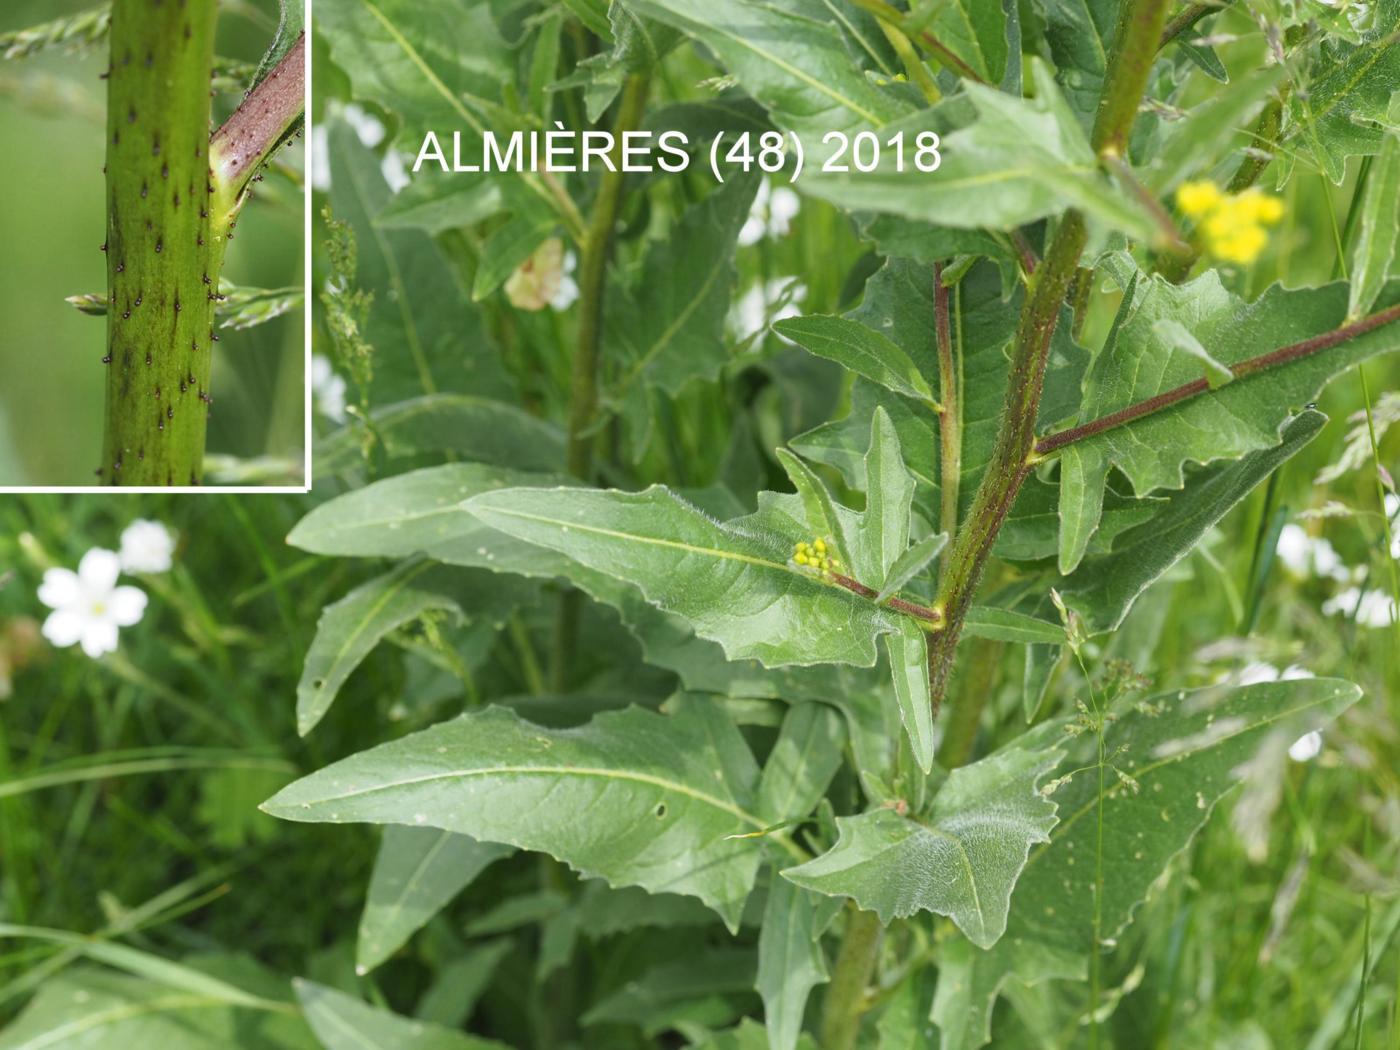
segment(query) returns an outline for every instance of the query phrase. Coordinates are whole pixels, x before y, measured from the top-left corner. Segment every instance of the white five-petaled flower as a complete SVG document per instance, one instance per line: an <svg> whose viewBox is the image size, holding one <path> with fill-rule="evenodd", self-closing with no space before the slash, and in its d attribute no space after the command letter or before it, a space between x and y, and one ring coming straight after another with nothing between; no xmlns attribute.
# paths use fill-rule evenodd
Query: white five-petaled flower
<svg viewBox="0 0 1400 1050"><path fill-rule="evenodd" d="M88 656L94 658L117 649L118 628L135 625L143 616L147 601L147 595L137 587L116 585L122 564L116 552L94 547L84 555L76 572L61 568L47 569L38 592L39 599L53 610L43 625L42 633L51 644L61 648L79 644Z"/></svg>
<svg viewBox="0 0 1400 1050"><path fill-rule="evenodd" d="M345 379L335 372L329 359L321 355L315 355L312 360L311 380L313 407L315 412L334 422L344 422L346 414L346 400L347 384Z"/></svg>
<svg viewBox="0 0 1400 1050"><path fill-rule="evenodd" d="M159 522L139 518L126 527L120 538L119 560L122 570L130 574L149 573L164 573L172 567L172 557L175 547L175 539L167 527Z"/></svg>

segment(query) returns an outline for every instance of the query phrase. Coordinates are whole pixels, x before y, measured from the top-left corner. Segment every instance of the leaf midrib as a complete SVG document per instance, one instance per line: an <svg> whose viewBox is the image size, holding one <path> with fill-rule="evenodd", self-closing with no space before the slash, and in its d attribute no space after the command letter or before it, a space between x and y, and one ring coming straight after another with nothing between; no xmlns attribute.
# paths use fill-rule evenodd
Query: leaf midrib
<svg viewBox="0 0 1400 1050"><path fill-rule="evenodd" d="M462 103L441 79L418 51L379 8L370 0L359 1L384 28L394 42L434 90L443 97L459 116L479 135L484 135L487 129ZM521 172L520 177L529 188L546 201L550 201L550 197L538 178L531 172Z"/></svg>
<svg viewBox="0 0 1400 1050"><path fill-rule="evenodd" d="M621 540L656 546L745 563L762 568L777 570L807 582L820 583L815 577L781 563L747 554L714 548L696 546L679 541L624 532L597 526L559 519L508 508L489 507L491 513L558 527L562 530L575 530Z"/></svg>
<svg viewBox="0 0 1400 1050"><path fill-rule="evenodd" d="M430 848L421 855L410 877L404 881L401 891L385 909L386 917L384 925L396 923L406 901L417 887L420 879L431 866L432 862L456 833L436 828L439 836Z"/></svg>
<svg viewBox="0 0 1400 1050"><path fill-rule="evenodd" d="M728 814L757 829L764 830L770 825L737 805L675 781L648 773L584 766L505 765L470 769L452 770L382 783L317 799L283 803L279 808L295 819L294 814L300 809L340 802L396 789L440 781L489 776L521 776L592 777L641 783L688 797Z"/></svg>
<svg viewBox="0 0 1400 1050"><path fill-rule="evenodd" d="M759 47L750 41L718 25L710 24L705 27L765 60L799 81L870 123L877 128L883 128L887 121L875 114L871 113L852 100L839 93L820 80L787 62L778 56Z"/></svg>
<svg viewBox="0 0 1400 1050"><path fill-rule="evenodd" d="M682 327L699 308L702 301L709 295L720 275L729 266L730 256L722 252L702 283L698 292L663 330L657 338L618 385L618 394L624 393L651 364L655 358L671 344Z"/></svg>
<svg viewBox="0 0 1400 1050"><path fill-rule="evenodd" d="M426 561L411 569L398 579L391 582L354 626L334 654L328 666L328 673L323 677L326 681L316 693L323 693L329 684L330 672L336 669L351 648L365 632L384 607L406 590L411 582L420 576L434 564Z"/></svg>

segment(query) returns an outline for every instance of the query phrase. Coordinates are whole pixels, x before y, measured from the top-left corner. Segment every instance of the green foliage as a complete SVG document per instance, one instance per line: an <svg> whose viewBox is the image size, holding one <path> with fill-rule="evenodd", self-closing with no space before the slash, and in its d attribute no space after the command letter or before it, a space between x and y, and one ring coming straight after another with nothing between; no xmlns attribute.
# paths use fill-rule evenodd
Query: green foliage
<svg viewBox="0 0 1400 1050"><path fill-rule="evenodd" d="M852 898L862 907L877 912L885 923L926 910L950 916L974 944L986 949L997 943L1006 928L1009 900L1031 846L1044 841L1056 821L1056 805L1037 794L1037 782L1061 757L1055 752L1010 750L953 771L938 792L929 811L915 820L884 807L839 820L840 839L827 854L783 873L791 880L813 891Z"/></svg>
<svg viewBox="0 0 1400 1050"><path fill-rule="evenodd" d="M833 361L850 372L868 379L891 391L927 404L936 400L929 384L908 354L899 346L878 332L853 321L835 317L806 316L778 322L774 326L775 331L797 342L810 352Z"/></svg>
<svg viewBox="0 0 1400 1050"><path fill-rule="evenodd" d="M730 307L735 274L734 265L735 241L752 203L758 179L736 179L681 215L668 237L654 241L637 268L632 283L615 282L606 314L609 341L617 355L617 378L605 396L630 423L638 458L650 443L656 398L676 398L690 382L716 380L728 355L724 339L724 321ZM651 278L655 273L667 273L670 279L660 282Z"/></svg>
<svg viewBox="0 0 1400 1050"><path fill-rule="evenodd" d="M1382 328L1274 367L1244 375L1213 392L1077 441L1060 457L1061 572L1069 573L1078 563L1099 520L1105 483L1111 468L1119 469L1140 496L1159 489L1181 489L1184 463L1236 457L1278 444L1279 427L1289 414L1315 398L1323 385L1339 372L1397 346L1395 330ZM1210 368L1225 369L1338 328L1346 317L1346 287L1339 285L1290 292L1276 285L1248 305L1226 291L1213 271L1180 287L1154 276L1144 287L1135 280L1132 310L1086 376L1081 416L1085 421L1106 417L1197 379L1202 373L1201 357L1165 335L1160 325L1190 318L1194 340L1214 364Z"/></svg>
<svg viewBox="0 0 1400 1050"><path fill-rule="evenodd" d="M995 997L1009 978L1030 984L1052 978L1083 978L1095 950L1113 946L1154 883L1205 822L1213 806L1236 781L1240 768L1271 736L1283 743L1336 717L1357 699L1358 691L1348 683L1318 679L1153 697L1120 705L1103 728L1102 754L1109 756L1109 786L1103 787L1091 763L1096 727L1084 724L1065 765L1071 770L1055 792L1059 818L1046 843L1031 854L1016 890L1007 935L988 953L950 944L941 966L948 980L940 983L932 1010L947 1047L978 1047L989 1039L988 1019Z"/></svg>
<svg viewBox="0 0 1400 1050"><path fill-rule="evenodd" d="M368 890L358 932L356 962L358 970L369 971L386 960L431 918L439 912L489 864L513 852L507 845L476 842L467 836L432 828L393 825L386 827Z"/></svg>
<svg viewBox="0 0 1400 1050"><path fill-rule="evenodd" d="M1154 229L1133 199L1098 170L1091 145L1042 62L1031 61L1035 98L1021 99L972 82L963 85L978 119L948 121L945 110L922 112L899 123L912 141L920 131L954 129L943 141L939 152L943 160L932 177L913 178L908 170L898 170L889 159L873 171L844 174L811 174L805 184L807 191L846 208L872 210L951 227L1009 230L1056 213L1071 204L1113 228L1151 241Z"/></svg>
<svg viewBox="0 0 1400 1050"><path fill-rule="evenodd" d="M258 757L267 778L297 774L262 804L259 878L244 925L166 921L183 936L94 946L140 927L121 911L93 937L43 942L48 956L17 979L26 994L77 957L189 992L202 941L234 941L255 924L305 936L262 947L296 991L221 978L224 1010L303 1025L321 1044L715 1050L1276 1044L1392 1040L1396 649L1389 624L1386 473L1395 449L1390 397L1347 433L1327 418L1356 404L1351 375L1392 386L1398 344L1390 111L1369 83L1320 112L1305 107L1340 69L1386 68L1389 0L1357 23L1332 10L1297 19L1284 5L1203 11L1164 44L1161 2L884 3L569 1L463 7L457 0L322 0L319 111L329 153L329 287L315 336L341 360L358 398L318 444L316 492L250 523L221 524L266 578L241 579L227 617L273 609L277 626L208 629L208 651L243 645L255 672L265 652L295 652L272 687L262 679L185 703L181 741L223 732L240 743L227 752L142 753L0 778L0 802L79 789L131 766L175 776L168 763L218 760L205 792ZM416 155L429 131L478 151L488 132L686 127L695 163L688 172L415 173L391 190L395 161ZM1188 180L1240 193L1264 176L1284 212L1255 259L1212 256L1226 236L1198 214ZM897 172L891 148L870 171L822 172L825 132L938 133L937 171ZM710 145L773 129L803 138L777 171L705 173ZM1340 163L1346 182L1305 177L1310 150ZM16 1024L46 1032L47 988ZM221 658L219 683L236 682L245 650ZM203 613L179 605L181 630L199 632ZM29 714L25 740L46 740L48 722ZM37 882L21 834L20 887Z"/></svg>
<svg viewBox="0 0 1400 1050"><path fill-rule="evenodd" d="M669 718L638 710L600 715L581 729L546 732L506 711L491 710L445 723L345 760L287 787L263 806L269 813L293 820L424 825L554 854L585 874L603 876L612 884L699 896L735 928L757 871L758 849L732 836L766 826L752 811L758 768L732 723L707 700L693 700ZM481 756L475 764L463 764L471 752Z"/></svg>
<svg viewBox="0 0 1400 1050"><path fill-rule="evenodd" d="M1031 1026L1029 997L1051 977L1087 982L1091 940L1123 937L1136 907L1254 757L1278 750L1270 710L1294 737L1338 715L1353 695L1327 681L1165 695L1133 705L1105 657L1138 601L1187 572L1232 508L1309 446L1327 420L1308 405L1328 380L1396 344L1387 312L1351 331L1341 326L1393 302L1383 215L1391 158L1380 148L1357 222L1357 267L1365 284L1252 291L1236 271L1207 266L1191 281L1153 272L1173 234L1170 192L1236 161L1240 129L1286 91L1284 71L1263 68L1220 88L1240 59L1179 33L1148 84L1156 109L1136 127L1125 166L1102 163L1089 142L1101 94L1113 90L1118 4L1047 5L1043 23L996 5L943 4L910 11L645 2L568 10L605 43L542 95L538 68L569 51L553 20L492 30L537 50L517 64L520 94L441 90L480 72L430 46L422 13L370 23L347 2L327 34L339 62L378 39L379 69L350 71L356 95L398 114L402 149L442 117L502 133L569 104L600 125L627 79L716 63L730 91L809 147L800 191L851 213L878 254L824 293L763 283L737 234L772 221L776 190L743 177L708 192L655 175L626 185L616 215L612 266L601 293L600 418L589 433L599 478L559 478L558 422L571 406L551 323L488 297L547 233L571 235L567 206L550 218L520 203L529 180L417 178L380 212L384 229L473 230L463 279L512 371L504 387L458 402L370 400L365 427L336 434L320 471L352 479L366 443L371 481L313 509L288 538L306 551L480 569L582 591L560 596L548 648L552 688L601 689L598 706L556 729L545 711L508 698L315 772L267 804L295 820L414 822L547 854L611 884L699 896L734 930L757 924L756 956L735 944L652 964L578 1014L586 1030L610 1024L701 1038L762 1002L769 1046L798 1046L820 987L823 1035L843 1046L851 961L827 944L841 901L877 915L893 948L870 962L909 970L874 1025L883 1045L924 1045L931 1015L943 1046L979 1046L999 995ZM819 172L829 130L940 135L938 169L913 179L887 153L872 171ZM617 630L687 692L651 694L660 714L608 711L636 695L578 634ZM588 926L555 892L515 900L540 925L542 979ZM1036 307L1041 268L1083 267L1086 297ZM962 558L989 556L992 578L962 610L948 604ZM952 693L934 687L950 611L967 643ZM1088 689L1078 709L1022 731L1010 713ZM1008 415L1032 412L1027 467L1007 477ZM690 860L678 868L670 838L628 839L663 803ZM1045 924L1061 863L1105 888L1081 890ZM1057 259L1051 244L1076 215L1090 224L1089 251ZM1087 1006L1068 993L1040 1012L1112 1013L1096 976ZM944 500L940 444L958 438L957 501ZM1019 667L1013 705L982 707L1006 663ZM770 333L735 320L755 279ZM1056 689L1053 667L1068 644L1084 677ZM1151 818L1163 825L1148 850L1118 845ZM924 912L952 919L922 955ZM755 127L733 107L704 133ZM926 46L944 73L910 67L914 47ZM741 1023L717 1041L744 1045L757 1029ZM586 214L591 179L565 181ZM1013 53L1030 56L1023 91ZM754 432L773 453L754 463ZM930 263L944 263L945 305Z"/></svg>
<svg viewBox="0 0 1400 1050"><path fill-rule="evenodd" d="M1374 155L1394 132L1394 125L1387 119L1400 70L1400 50L1394 46L1395 35L1400 29L1400 4L1394 0L1380 0L1360 34L1349 30L1350 40L1324 42L1319 48L1315 65L1308 71L1307 90L1290 99L1287 140L1296 150L1306 146L1331 180L1340 184L1345 174L1347 157Z"/></svg>
<svg viewBox="0 0 1400 1050"><path fill-rule="evenodd" d="M0 1036L0 1046L8 1050L60 1045L72 1039L102 1050L147 1043L203 1050L236 1045L265 1050L311 1050L318 1044L289 1003L268 1000L249 1007L218 992L183 989L160 981L87 968L75 968L47 983L19 1019ZM210 958L202 964L215 971L232 971L244 980L251 976L266 987L271 976L236 958Z"/></svg>
<svg viewBox="0 0 1400 1050"><path fill-rule="evenodd" d="M790 561L792 547L806 532L777 499L754 515L723 525L673 493L658 487L636 494L568 489L516 489L485 493L470 500L462 510L508 536L560 552L586 568L635 584L651 602L686 619L700 636L719 642L732 658L756 658L768 666L838 662L870 667L876 660L875 638L897 628L896 616Z"/></svg>
<svg viewBox="0 0 1400 1050"><path fill-rule="evenodd" d="M775 874L770 889L759 940L756 985L763 999L770 1046L779 1050L793 1050L800 1037L803 1012L810 990L828 979L826 960L821 947L821 930L819 926L819 897Z"/></svg>
<svg viewBox="0 0 1400 1050"><path fill-rule="evenodd" d="M1390 136L1383 141L1373 166L1369 170L1370 177L1361 206L1359 227L1353 252L1352 273L1348 314L1349 319L1359 318L1374 307L1392 270L1397 245L1395 231L1400 222L1400 136ZM1400 110L1392 96L1390 116L1400 116Z"/></svg>
<svg viewBox="0 0 1400 1050"><path fill-rule="evenodd" d="M307 981L297 981L296 990L308 1023L325 1050L355 1050L366 1045L403 1047L407 1050L495 1050L505 1044L466 1036L452 1029L401 1017L374 1007L337 990Z"/></svg>

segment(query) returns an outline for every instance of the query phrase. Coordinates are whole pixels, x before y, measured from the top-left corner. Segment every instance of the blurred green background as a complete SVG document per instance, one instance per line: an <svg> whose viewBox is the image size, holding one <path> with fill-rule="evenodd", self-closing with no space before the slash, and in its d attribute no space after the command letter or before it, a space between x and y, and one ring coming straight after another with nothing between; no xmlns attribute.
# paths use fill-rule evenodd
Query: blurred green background
<svg viewBox="0 0 1400 1050"><path fill-rule="evenodd" d="M101 446L105 320L79 314L64 297L104 289L103 230L104 89L105 42L73 52L56 49L0 63L0 240L8 257L0 287L0 485L91 485ZM215 352L208 448L211 455L272 459L245 482L300 484L304 425L304 314L299 307L271 322L243 331L223 333ZM239 235L230 248L223 278L238 285L265 288L303 285L302 145L298 142L275 158L282 173L269 174L240 219ZM236 0L222 5L217 54L255 63L276 29L276 0ZM93 8L83 0L8 0L0 6L0 34ZM238 103L238 96L219 94L214 101L217 122Z"/></svg>

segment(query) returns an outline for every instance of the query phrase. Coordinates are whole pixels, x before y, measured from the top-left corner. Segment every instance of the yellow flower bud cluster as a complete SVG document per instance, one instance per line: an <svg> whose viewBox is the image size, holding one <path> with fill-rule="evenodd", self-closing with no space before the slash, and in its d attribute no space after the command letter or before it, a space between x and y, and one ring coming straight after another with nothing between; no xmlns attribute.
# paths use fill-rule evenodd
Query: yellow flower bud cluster
<svg viewBox="0 0 1400 1050"><path fill-rule="evenodd" d="M1176 191L1176 202L1184 215L1197 220L1207 251L1224 261L1247 265L1255 260L1267 244L1267 236L1264 227L1278 222L1283 214L1283 204L1278 198L1270 196L1253 187L1236 194L1224 193L1209 179L1184 182Z"/></svg>
<svg viewBox="0 0 1400 1050"><path fill-rule="evenodd" d="M810 542L799 542L794 547L793 560L797 565L811 568L823 574L828 574L840 569L841 563L824 539L818 538Z"/></svg>

